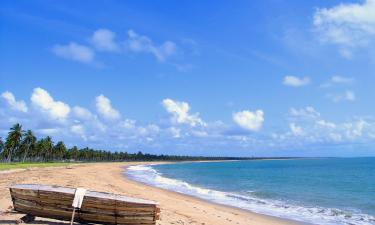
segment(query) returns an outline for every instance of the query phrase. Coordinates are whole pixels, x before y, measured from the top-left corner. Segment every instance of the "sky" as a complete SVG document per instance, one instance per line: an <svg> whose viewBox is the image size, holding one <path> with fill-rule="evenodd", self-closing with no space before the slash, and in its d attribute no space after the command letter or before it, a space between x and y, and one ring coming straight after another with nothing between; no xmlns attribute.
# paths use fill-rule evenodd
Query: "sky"
<svg viewBox="0 0 375 225"><path fill-rule="evenodd" d="M143 152L162 154L227 156L375 156L375 44L375 0L347 1L294 0L228 1L128 1L102 0L87 1L21 0L5 0L0 2L0 137L5 138L12 124L21 123L25 130L32 129L39 138L49 135L54 141L63 140L67 146L89 147L114 151Z"/></svg>

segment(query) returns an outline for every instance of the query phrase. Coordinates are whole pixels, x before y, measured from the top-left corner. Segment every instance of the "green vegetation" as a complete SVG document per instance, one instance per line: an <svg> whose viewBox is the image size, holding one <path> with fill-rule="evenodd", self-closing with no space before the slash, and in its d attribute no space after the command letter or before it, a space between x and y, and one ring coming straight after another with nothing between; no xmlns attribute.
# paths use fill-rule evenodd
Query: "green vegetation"
<svg viewBox="0 0 375 225"><path fill-rule="evenodd" d="M23 167L29 167L26 162L88 162L111 161L176 161L199 160L226 160L249 159L255 159L253 158L225 157L176 156L174 155L160 155L144 154L141 152L136 153L118 152L113 152L102 150L97 150L86 147L86 148L79 149L75 146L69 149L65 146L64 142L60 141L55 144L50 136L45 137L38 140L31 130L24 131L21 125L17 123L10 130L4 142L0 136L0 162L7 162L8 165L0 164L0 169L10 167L14 165L18 168ZM41 163L43 164L34 164L37 166L51 165L49 164ZM25 164L11 164L13 162L21 162Z"/></svg>
<svg viewBox="0 0 375 225"><path fill-rule="evenodd" d="M1 170L18 169L28 168L41 167L51 167L71 165L73 163L63 162L47 162L45 163L0 163L0 172Z"/></svg>

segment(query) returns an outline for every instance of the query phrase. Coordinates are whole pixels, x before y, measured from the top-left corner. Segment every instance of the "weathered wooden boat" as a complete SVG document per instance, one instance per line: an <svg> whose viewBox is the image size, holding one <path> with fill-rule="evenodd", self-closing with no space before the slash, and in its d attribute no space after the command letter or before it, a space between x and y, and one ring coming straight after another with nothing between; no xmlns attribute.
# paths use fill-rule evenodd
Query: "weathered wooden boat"
<svg viewBox="0 0 375 225"><path fill-rule="evenodd" d="M159 216L160 210L157 203L152 201L118 195L107 193L91 191L86 191L81 208L76 211L74 215L74 221L85 223L114 224L134 225L147 224L155 224ZM73 208L72 205L76 189L54 186L30 184L21 184L10 187L10 192L15 210L28 215L63 220L71 220Z"/></svg>

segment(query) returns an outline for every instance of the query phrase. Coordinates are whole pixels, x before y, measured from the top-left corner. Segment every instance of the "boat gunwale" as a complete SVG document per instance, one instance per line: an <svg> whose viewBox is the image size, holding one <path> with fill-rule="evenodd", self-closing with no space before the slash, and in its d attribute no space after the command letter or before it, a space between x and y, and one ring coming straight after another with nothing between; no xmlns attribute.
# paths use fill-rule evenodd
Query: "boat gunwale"
<svg viewBox="0 0 375 225"><path fill-rule="evenodd" d="M118 201L126 202L130 203L148 205L153 205L158 208L159 203L155 201L138 198L130 197L118 194L109 193L107 192L103 192L93 191L87 190L85 196L86 197L104 199ZM9 190L16 189L30 190L37 191L42 191L60 193L66 194L70 194L74 195L76 189L72 188L53 185L30 184L17 184L11 186Z"/></svg>

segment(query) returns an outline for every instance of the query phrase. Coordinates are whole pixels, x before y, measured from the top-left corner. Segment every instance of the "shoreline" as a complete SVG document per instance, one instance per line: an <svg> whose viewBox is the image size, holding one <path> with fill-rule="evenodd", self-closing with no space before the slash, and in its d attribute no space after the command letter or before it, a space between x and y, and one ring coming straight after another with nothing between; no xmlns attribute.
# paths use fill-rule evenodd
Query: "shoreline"
<svg viewBox="0 0 375 225"><path fill-rule="evenodd" d="M230 209L231 210L238 210L244 212L242 213L246 213L255 214L261 216L269 217L276 220L280 220L280 224L285 224L282 222L286 222L287 224L296 225L298 224L303 225L312 225L314 224L299 221L270 215L255 212L238 207L233 206L219 203L208 200L191 195L167 189L160 188L146 183L134 180L127 175L126 176L126 171L130 167L135 165L128 165L124 167L124 176L129 182L133 182L137 184L142 185L149 187L158 189L161 191L170 192L176 195L178 195L184 198L191 198L197 201L202 201L211 204ZM240 161L238 160L217 160L213 161L195 161L173 162L165 162L151 163L137 164L140 165L144 165L148 166L164 164L185 163L195 163L216 162L221 162Z"/></svg>
<svg viewBox="0 0 375 225"><path fill-rule="evenodd" d="M16 171L4 174L0 174L0 224L16 224L15 221L23 215L21 214L11 214L6 212L11 203L8 187L14 184L27 183L35 183L64 186L69 187L83 187L90 190L107 192L125 195L132 197L147 199L159 202L161 210L161 219L157 221L157 225L178 224L206 225L210 224L221 225L231 224L236 225L261 224L259 225L268 224L272 225L281 224L306 224L299 222L256 213L249 211L229 206L206 201L196 197L183 194L147 185L131 179L125 175L126 168L133 165L145 165L167 163L174 163L172 162L123 162L121 163L101 163L83 164L72 167L58 167L40 168L23 171ZM43 218L37 218L34 224L56 224L56 221ZM63 222L57 221L60 224L69 224L69 222Z"/></svg>

